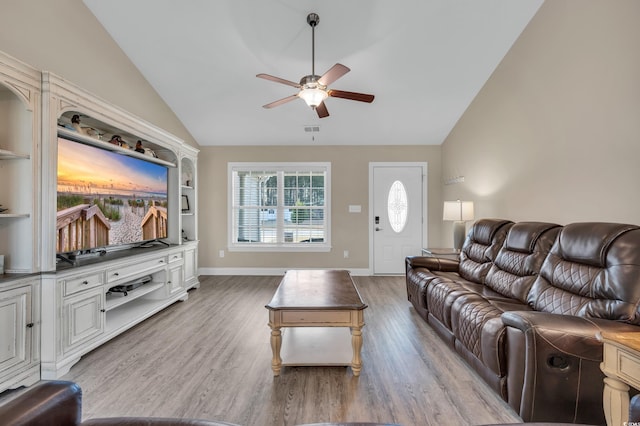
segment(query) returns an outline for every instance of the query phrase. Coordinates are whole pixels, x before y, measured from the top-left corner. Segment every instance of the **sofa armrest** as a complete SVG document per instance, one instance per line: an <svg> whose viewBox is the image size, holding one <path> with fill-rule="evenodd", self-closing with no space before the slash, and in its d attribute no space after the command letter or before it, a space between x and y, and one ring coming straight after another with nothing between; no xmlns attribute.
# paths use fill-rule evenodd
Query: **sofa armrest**
<svg viewBox="0 0 640 426"><path fill-rule="evenodd" d="M503 313L501 319L506 326L507 367L507 388L508 402L525 422L553 420L572 423L604 423L602 404L603 380L604 376L600 369L602 358L602 343L599 339L600 332L633 331L640 331L640 327L608 320L586 318L533 311L514 311Z"/></svg>
<svg viewBox="0 0 640 426"><path fill-rule="evenodd" d="M422 256L410 256L405 259L407 268L425 268L433 271L450 272L458 272L459 266L459 262L456 260L442 258Z"/></svg>
<svg viewBox="0 0 640 426"><path fill-rule="evenodd" d="M81 420L81 399L82 395L80 387L76 384L71 382L54 380L41 382L0 406L0 417L2 425L31 425L35 426L42 425L79 425Z"/></svg>
<svg viewBox="0 0 640 426"><path fill-rule="evenodd" d="M640 327L614 321L555 314L535 311L512 311L502 314L502 320L505 325L519 330L523 333L529 333L545 340L559 351L566 354L599 362L602 362L602 343L599 336L603 332L640 332Z"/></svg>

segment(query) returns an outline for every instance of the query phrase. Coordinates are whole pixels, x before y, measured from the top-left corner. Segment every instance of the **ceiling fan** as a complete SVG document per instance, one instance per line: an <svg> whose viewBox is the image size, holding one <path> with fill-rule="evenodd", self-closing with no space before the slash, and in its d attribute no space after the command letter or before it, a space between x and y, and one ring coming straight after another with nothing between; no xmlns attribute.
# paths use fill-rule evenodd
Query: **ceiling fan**
<svg viewBox="0 0 640 426"><path fill-rule="evenodd" d="M304 76L298 83L262 73L256 75L256 77L291 86L300 89L298 93L270 103L263 106L265 108L272 108L291 101L297 98L302 98L313 110L314 108L321 119L330 115L324 102L327 97L333 97L370 103L374 100L374 95L330 89L327 87L351 70L342 64L337 63L321 76L315 75L315 28L319 22L319 16L315 13L310 13L307 17L307 23L312 27L312 74Z"/></svg>

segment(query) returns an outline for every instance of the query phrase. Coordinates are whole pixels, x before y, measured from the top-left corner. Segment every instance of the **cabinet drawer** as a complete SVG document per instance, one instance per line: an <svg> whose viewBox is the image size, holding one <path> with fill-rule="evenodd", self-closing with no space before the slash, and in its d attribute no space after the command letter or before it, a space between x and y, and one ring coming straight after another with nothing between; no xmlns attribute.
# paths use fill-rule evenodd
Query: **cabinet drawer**
<svg viewBox="0 0 640 426"><path fill-rule="evenodd" d="M101 285L102 285L103 281L101 272L93 274L61 280L64 284L63 283L64 291L64 295L66 296L88 289Z"/></svg>
<svg viewBox="0 0 640 426"><path fill-rule="evenodd" d="M130 277L134 275L140 276L146 272L150 273L162 269L167 263L164 256L153 259L129 265L111 268L107 272L107 282L110 284Z"/></svg>
<svg viewBox="0 0 640 426"><path fill-rule="evenodd" d="M169 254L168 258L168 262L171 263L179 262L183 260L183 252L175 252L177 253L173 253Z"/></svg>
<svg viewBox="0 0 640 426"><path fill-rule="evenodd" d="M618 356L617 363L619 371L620 376L624 378L627 383L635 387L640 383L638 377L640 377L640 361L634 354L628 353L623 350L618 350Z"/></svg>
<svg viewBox="0 0 640 426"><path fill-rule="evenodd" d="M324 324L328 325L337 324L349 324L351 320L351 315L349 311L282 311L282 324Z"/></svg>

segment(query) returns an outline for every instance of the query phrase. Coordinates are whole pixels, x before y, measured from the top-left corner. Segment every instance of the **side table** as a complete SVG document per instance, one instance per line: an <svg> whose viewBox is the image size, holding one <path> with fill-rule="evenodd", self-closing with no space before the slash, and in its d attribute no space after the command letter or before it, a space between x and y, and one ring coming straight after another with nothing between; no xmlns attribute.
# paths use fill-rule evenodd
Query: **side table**
<svg viewBox="0 0 640 426"><path fill-rule="evenodd" d="M601 369L606 376L604 380L603 405L607 426L619 426L628 422L629 410L629 386L640 389L640 332L628 332L626 333L602 333L603 349L603 361L600 366Z"/></svg>

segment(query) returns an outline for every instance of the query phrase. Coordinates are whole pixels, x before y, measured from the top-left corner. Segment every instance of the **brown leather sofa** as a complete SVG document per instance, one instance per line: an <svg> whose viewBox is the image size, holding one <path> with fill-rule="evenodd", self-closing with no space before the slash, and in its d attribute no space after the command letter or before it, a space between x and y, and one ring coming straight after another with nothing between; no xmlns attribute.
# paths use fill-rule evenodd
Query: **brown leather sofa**
<svg viewBox="0 0 640 426"><path fill-rule="evenodd" d="M168 418L156 417L121 417L97 418L81 421L82 395L81 388L75 383L69 381L54 380L50 381L42 381L23 392L18 391L17 395L0 406L0 426L97 426L196 426L240 426L233 423L195 419ZM299 425L300 426L401 426L396 424L386 423L352 422L344 423L319 423Z"/></svg>
<svg viewBox="0 0 640 426"><path fill-rule="evenodd" d="M0 423L4 426L60 426L93 425L150 426L154 425L173 426L237 426L230 423L193 419L186 419L151 417L119 417L91 419L81 422L82 391L80 387L74 382L53 380L55 381L44 381L37 384L0 406Z"/></svg>
<svg viewBox="0 0 640 426"><path fill-rule="evenodd" d="M527 422L556 422L604 424L602 401L604 376L599 367L602 357L602 345L598 338L602 331L640 331L640 226L609 223L575 223L564 226L548 223L482 219L472 226L461 251L459 261L429 257L407 257L406 262L407 297L416 310L451 347Z"/></svg>
<svg viewBox="0 0 640 426"><path fill-rule="evenodd" d="M72 382L55 380L41 382L0 406L0 423L4 426L55 426L96 425L147 426L157 425L168 426L239 426L230 423L191 419L147 417L125 417L97 418L81 422L81 413L82 393L80 387ZM306 426L401 426L396 424L384 423L348 422L346 423L319 423L300 425ZM629 422L638 422L640 418L640 394L630 400ZM532 426L561 426L561 423L528 423ZM504 426L514 426L517 424L500 424ZM500 426L496 424L483 426Z"/></svg>

